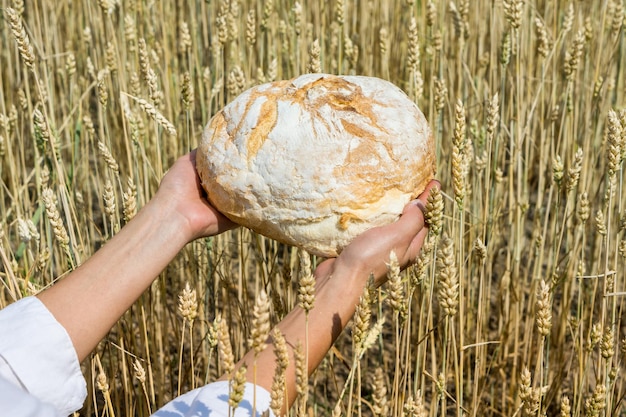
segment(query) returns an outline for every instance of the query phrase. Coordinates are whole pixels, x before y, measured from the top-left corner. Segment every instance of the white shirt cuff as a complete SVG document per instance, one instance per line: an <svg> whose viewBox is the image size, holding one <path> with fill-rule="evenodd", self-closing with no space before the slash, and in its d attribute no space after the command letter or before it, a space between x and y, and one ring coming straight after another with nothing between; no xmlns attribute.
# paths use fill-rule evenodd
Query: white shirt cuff
<svg viewBox="0 0 626 417"><path fill-rule="evenodd" d="M1 376L19 386L41 401L52 405L62 414L68 415L82 407L87 394L86 385L74 347L68 334L37 297L28 297L12 304L0 311L0 357L6 361L5 366L0 367Z"/></svg>
<svg viewBox="0 0 626 417"><path fill-rule="evenodd" d="M0 409L3 416L22 417L65 417L61 413L52 406L42 402L15 384L5 379L0 374Z"/></svg>
<svg viewBox="0 0 626 417"><path fill-rule="evenodd" d="M194 390L175 398L154 414L153 417L167 417L171 416L188 417L204 416L219 417L229 417L229 381L218 381ZM261 417L265 411L269 410L270 417L275 417L275 414L269 409L271 400L270 393L265 389L250 383L246 383L244 395L242 400L235 411L234 417Z"/></svg>

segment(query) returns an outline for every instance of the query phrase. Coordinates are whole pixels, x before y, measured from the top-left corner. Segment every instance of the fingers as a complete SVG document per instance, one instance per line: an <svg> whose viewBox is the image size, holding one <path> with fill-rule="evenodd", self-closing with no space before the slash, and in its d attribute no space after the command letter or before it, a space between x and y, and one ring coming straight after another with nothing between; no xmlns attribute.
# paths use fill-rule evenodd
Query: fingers
<svg viewBox="0 0 626 417"><path fill-rule="evenodd" d="M428 233L428 228L424 226L413 239L410 244L407 250L407 256L409 264L413 264L419 255L425 240Z"/></svg>
<svg viewBox="0 0 626 417"><path fill-rule="evenodd" d="M425 213L426 202L431 190L434 188L440 188L440 183L436 180L431 180L427 185L422 193L418 197L418 198L409 202L405 208L409 207L412 205L419 207Z"/></svg>
<svg viewBox="0 0 626 417"><path fill-rule="evenodd" d="M398 221L404 229L405 227L410 229L415 235L425 226L425 220L424 216L426 209L427 199L430 192L433 188L440 188L440 183L435 180L431 180L427 185L425 189L418 198L409 202L404 209L402 215Z"/></svg>
<svg viewBox="0 0 626 417"><path fill-rule="evenodd" d="M406 205L400 218L395 224L396 227L401 234L413 237L425 226L425 220L424 216L425 206L424 202L417 198Z"/></svg>
<svg viewBox="0 0 626 417"><path fill-rule="evenodd" d="M425 189L417 199L413 200L406 205L400 218L396 224L400 235L407 237L407 240L401 239L401 242L405 242L406 248L404 261L408 263L413 263L418 256L428 232L428 226L425 221L425 215L427 199L432 189L440 187L440 183L435 180L431 180L427 185Z"/></svg>
<svg viewBox="0 0 626 417"><path fill-rule="evenodd" d="M395 223L370 229L354 239L342 252L338 258L326 261L320 265L318 273L326 272L330 269L355 276L369 278L373 273L376 288L386 281L390 252L394 250L402 269L415 261L419 254L429 230L426 226L424 212L429 194L432 189L439 186L439 182L431 181L420 196L406 205L401 216Z"/></svg>
<svg viewBox="0 0 626 417"><path fill-rule="evenodd" d="M418 196L418 200L423 201L425 207L425 205L428 197L430 193L433 188L437 188L440 189L441 185L439 181L435 180L431 180L426 186L426 187L422 193Z"/></svg>

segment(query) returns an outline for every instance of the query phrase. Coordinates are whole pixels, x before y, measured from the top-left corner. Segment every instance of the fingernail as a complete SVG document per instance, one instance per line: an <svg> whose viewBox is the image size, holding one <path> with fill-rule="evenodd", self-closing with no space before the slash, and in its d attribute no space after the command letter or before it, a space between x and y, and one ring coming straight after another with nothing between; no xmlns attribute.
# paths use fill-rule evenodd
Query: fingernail
<svg viewBox="0 0 626 417"><path fill-rule="evenodd" d="M427 211L426 210L424 203L420 200L418 199L414 200L411 203L416 206L421 210L423 214Z"/></svg>

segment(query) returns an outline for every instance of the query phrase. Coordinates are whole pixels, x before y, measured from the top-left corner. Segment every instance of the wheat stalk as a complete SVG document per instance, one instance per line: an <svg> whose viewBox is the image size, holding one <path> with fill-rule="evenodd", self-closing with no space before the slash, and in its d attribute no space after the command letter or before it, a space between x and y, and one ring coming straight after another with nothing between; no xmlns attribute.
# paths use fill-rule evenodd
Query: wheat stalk
<svg viewBox="0 0 626 417"><path fill-rule="evenodd" d="M159 125L169 134L173 136L177 135L176 129L174 125L158 111L154 105L143 99L131 96L127 94L127 96L131 97L137 102L144 112L145 112Z"/></svg>
<svg viewBox="0 0 626 417"><path fill-rule="evenodd" d="M29 70L34 71L35 54L29 38L23 25L22 20L18 11L8 6L5 10L11 30L15 39L20 55L25 65Z"/></svg>

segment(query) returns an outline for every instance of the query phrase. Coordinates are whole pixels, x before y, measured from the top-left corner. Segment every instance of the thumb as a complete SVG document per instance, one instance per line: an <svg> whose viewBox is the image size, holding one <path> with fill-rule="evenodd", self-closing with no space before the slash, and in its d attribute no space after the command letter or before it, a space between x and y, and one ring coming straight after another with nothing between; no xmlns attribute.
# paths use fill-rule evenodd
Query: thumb
<svg viewBox="0 0 626 417"><path fill-rule="evenodd" d="M398 231L402 232L405 227L411 229L405 232L409 233L412 231L414 235L427 225L425 223L425 216L427 199L432 189L440 187L440 183L435 180L431 180L417 199L410 201L404 208L401 216L397 223L401 229Z"/></svg>
<svg viewBox="0 0 626 417"><path fill-rule="evenodd" d="M397 231L408 236L413 236L423 228L425 227L425 219L424 215L425 211L425 205L423 201L418 198L409 202L404 208L400 218L396 223Z"/></svg>

